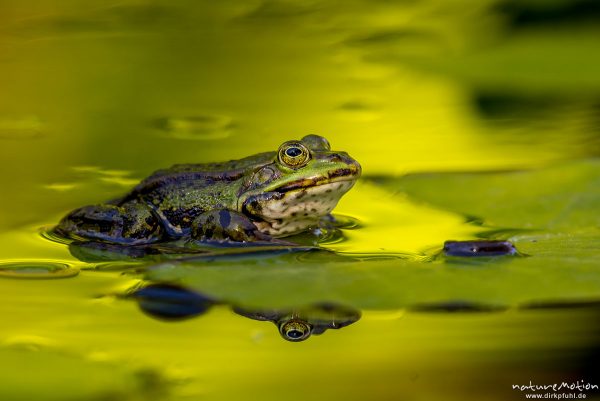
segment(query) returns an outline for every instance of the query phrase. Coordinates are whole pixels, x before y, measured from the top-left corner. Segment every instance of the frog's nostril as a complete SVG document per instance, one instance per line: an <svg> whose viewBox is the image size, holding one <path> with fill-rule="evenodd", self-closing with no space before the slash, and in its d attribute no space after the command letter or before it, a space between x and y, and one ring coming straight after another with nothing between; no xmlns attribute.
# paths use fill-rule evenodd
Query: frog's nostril
<svg viewBox="0 0 600 401"><path fill-rule="evenodd" d="M343 159L342 158L339 154L332 154L331 156L330 154L329 160L332 162L342 162Z"/></svg>

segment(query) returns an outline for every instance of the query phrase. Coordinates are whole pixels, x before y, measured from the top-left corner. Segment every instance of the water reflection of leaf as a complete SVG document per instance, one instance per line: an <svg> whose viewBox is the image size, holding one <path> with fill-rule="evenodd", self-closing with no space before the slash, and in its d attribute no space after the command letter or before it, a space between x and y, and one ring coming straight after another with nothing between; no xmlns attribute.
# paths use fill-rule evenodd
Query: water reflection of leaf
<svg viewBox="0 0 600 401"><path fill-rule="evenodd" d="M165 137L175 139L198 140L210 140L223 139L228 137L237 124L229 116L206 114L181 117L166 117L156 119L153 124L155 128L159 129Z"/></svg>

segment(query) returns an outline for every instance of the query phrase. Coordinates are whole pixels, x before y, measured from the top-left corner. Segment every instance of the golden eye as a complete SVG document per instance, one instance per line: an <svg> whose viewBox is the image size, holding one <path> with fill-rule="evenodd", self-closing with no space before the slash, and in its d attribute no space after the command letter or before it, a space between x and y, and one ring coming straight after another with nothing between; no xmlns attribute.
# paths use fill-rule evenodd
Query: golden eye
<svg viewBox="0 0 600 401"><path fill-rule="evenodd" d="M300 168L306 165L310 159L310 153L308 149L302 143L295 141L290 141L281 145L278 152L278 157L280 162L286 166L295 169Z"/></svg>
<svg viewBox="0 0 600 401"><path fill-rule="evenodd" d="M283 338L289 341L295 342L302 341L308 338L311 334L311 326L307 323L303 321L299 320L288 320L290 321L283 322L280 326L280 333Z"/></svg>

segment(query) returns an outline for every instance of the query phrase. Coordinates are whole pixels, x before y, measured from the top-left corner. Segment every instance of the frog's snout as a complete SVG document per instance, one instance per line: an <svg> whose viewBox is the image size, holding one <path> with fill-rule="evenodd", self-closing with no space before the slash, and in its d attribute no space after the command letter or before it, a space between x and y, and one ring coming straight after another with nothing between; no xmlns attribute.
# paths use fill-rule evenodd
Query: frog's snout
<svg viewBox="0 0 600 401"><path fill-rule="evenodd" d="M351 170L358 179L362 173L362 168L360 164L355 160L350 158L351 162L349 165Z"/></svg>
<svg viewBox="0 0 600 401"><path fill-rule="evenodd" d="M327 156L327 160L331 162L331 163L342 164L346 166L348 171L349 175L356 176L357 178L361 175L362 171L362 167L356 160L351 157L345 152L336 152Z"/></svg>

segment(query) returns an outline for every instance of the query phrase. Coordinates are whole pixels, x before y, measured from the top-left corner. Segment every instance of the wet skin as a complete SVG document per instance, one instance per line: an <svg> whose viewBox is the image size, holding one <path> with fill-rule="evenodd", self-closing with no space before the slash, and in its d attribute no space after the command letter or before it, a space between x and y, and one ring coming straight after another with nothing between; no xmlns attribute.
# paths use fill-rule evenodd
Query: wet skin
<svg viewBox="0 0 600 401"><path fill-rule="evenodd" d="M345 152L331 151L327 139L316 135L309 135L300 140L284 142L276 152L268 152L222 163L182 164L158 171L145 179L123 198L103 204L82 207L73 211L63 218L55 229L56 233L66 238L122 244L147 244L184 238L204 240L263 241L295 234L317 226L324 216L328 215L342 196L350 189L361 174L361 166Z"/></svg>

